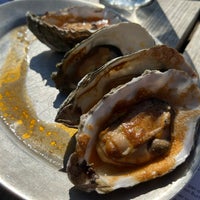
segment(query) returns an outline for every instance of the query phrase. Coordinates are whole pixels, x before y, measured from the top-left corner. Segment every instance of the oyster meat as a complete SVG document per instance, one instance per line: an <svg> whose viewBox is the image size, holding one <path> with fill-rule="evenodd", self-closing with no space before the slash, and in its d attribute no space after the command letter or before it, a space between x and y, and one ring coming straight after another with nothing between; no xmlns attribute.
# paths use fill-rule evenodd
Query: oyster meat
<svg viewBox="0 0 200 200"><path fill-rule="evenodd" d="M185 61L182 55L172 48L168 47L165 45L159 45L148 49L144 49L138 52L112 60L104 65L98 70L88 74L80 81L76 89L70 93L70 94L61 106L58 112L55 120L68 126L78 126L80 117L83 114L89 111L103 96L105 94L114 87L116 87L129 81L134 77L141 75L146 69L153 70L157 69L158 70L165 71L171 68L184 71L192 78L194 82L198 83L198 76L195 70L190 67Z"/></svg>
<svg viewBox="0 0 200 200"><path fill-rule="evenodd" d="M75 47L66 53L62 62L57 65L58 71L52 75L54 81L57 88L62 91L69 91L76 88L78 82L88 73L96 70L108 61L120 56L123 56L135 52L144 48L149 48L155 45L155 42L151 35L142 27L138 24L133 23L129 22L122 22L117 24L116 24L105 27L98 31L88 38L75 46ZM128 37L123 38L127 35Z"/></svg>
<svg viewBox="0 0 200 200"><path fill-rule="evenodd" d="M28 11L26 15L28 27L33 33L41 42L45 44L53 50L60 52L65 52L72 48L76 44L85 39L101 28L107 26L111 24L118 23L124 20L115 13L105 9L104 6L94 4L81 5L83 6L74 5L70 7L56 11L47 12L42 15L37 15Z"/></svg>
<svg viewBox="0 0 200 200"><path fill-rule="evenodd" d="M78 132L76 135L76 147L74 153L72 153L68 161L67 166L68 177L76 187L87 192L96 191L99 193L107 193L117 189L131 187L142 182L150 180L168 173L184 162L188 155L189 155L194 143L195 130L200 114L200 90L197 84L186 72L175 69L170 69L164 72L154 70L147 70L140 76L136 77L124 84L113 89L108 93L88 112L81 116Z"/></svg>

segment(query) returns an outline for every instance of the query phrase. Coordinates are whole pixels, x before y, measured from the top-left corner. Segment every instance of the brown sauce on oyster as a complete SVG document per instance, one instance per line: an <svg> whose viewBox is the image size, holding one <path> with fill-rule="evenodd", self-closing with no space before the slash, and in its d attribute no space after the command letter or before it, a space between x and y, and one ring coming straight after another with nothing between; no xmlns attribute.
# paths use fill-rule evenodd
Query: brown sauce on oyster
<svg viewBox="0 0 200 200"><path fill-rule="evenodd" d="M78 43L92 35L95 32L111 24L116 23L122 20L115 20L114 14L109 12L105 11L104 7L100 6L73 6L69 7L56 11L51 11L38 15L27 11L27 24L29 28L38 39L43 43L53 50L60 52L66 52L72 48Z"/></svg>
<svg viewBox="0 0 200 200"><path fill-rule="evenodd" d="M105 162L111 163L117 165L127 166L132 165L139 165L147 162L158 156L166 154L170 148L170 137L172 122L172 117L173 113L171 108L168 104L161 101L157 99L150 99L139 103L135 105L128 110L118 111L121 113L113 114L114 116L119 115L118 119L117 119L110 125L99 134L99 139L97 145L97 151L101 159Z"/></svg>
<svg viewBox="0 0 200 200"><path fill-rule="evenodd" d="M176 123L173 124L172 130L169 137L170 145L171 145L167 152L164 153L150 161L146 163L143 163L139 165L136 164L131 166L129 165L117 165L109 163L104 162L100 157L98 153L97 154L96 146L92 149L91 154L89 159L89 163L93 163L93 167L96 171L97 173L108 176L111 176L109 180L114 183L116 181L113 175L114 174L116 175L116 179L117 179L121 176L128 175L126 176L131 176L135 177L138 182L143 182L152 179L156 178L155 177L164 175L168 169L173 168L173 165L174 167L176 161L175 161L174 157L183 147L183 141L185 136L184 133L186 129L187 131L187 125L185 124L184 123L190 115L192 117L196 113L192 111L191 113L184 113L180 116L177 119ZM180 127L177 123L178 122L182 122ZM175 137L174 132L177 132L176 136Z"/></svg>
<svg viewBox="0 0 200 200"><path fill-rule="evenodd" d="M61 88L64 86L70 85L70 88L76 88L78 82L87 74L96 70L102 66L104 64L109 61L122 55L121 51L116 47L111 45L100 45L92 48L91 49L86 55L85 53L85 49L81 49L83 50L78 54L74 54L68 61L69 64L70 62L73 67L69 68L71 69L66 70L69 75L70 73L70 76L66 77L66 74L61 71L59 72L59 76L55 74L52 74L52 78L55 82L57 88Z"/></svg>
<svg viewBox="0 0 200 200"><path fill-rule="evenodd" d="M89 51L87 55L84 56L84 58L82 58L80 63L77 63L78 67L74 66L77 70L75 72L72 80L74 83L74 80L76 85L80 79L88 73L96 70L104 64L109 61L119 56L122 56L122 54L118 48L113 46L107 45L103 45L101 46L97 46L93 48Z"/></svg>
<svg viewBox="0 0 200 200"><path fill-rule="evenodd" d="M86 18L79 16L75 16L71 14L67 14L55 13L48 12L43 16L40 19L49 24L54 25L62 29L77 31L86 30L97 30L104 27L105 26L109 25L109 21L108 19L104 19L100 17L94 17L96 16L90 17L89 16Z"/></svg>
<svg viewBox="0 0 200 200"><path fill-rule="evenodd" d="M108 93L87 113L82 115L77 137L76 149L68 161L68 177L77 187L86 191L91 191L95 190L99 193L107 193L120 188L131 187L142 182L154 179L162 176L170 172L183 163L193 147L196 128L196 124L193 122L198 122L200 110L199 102L200 98L200 91L198 85L193 82L185 72L173 69L164 72L156 71L147 71L141 76L133 79L128 83L114 89ZM79 181L78 177L73 177L76 168L84 178ZM141 151L140 147L144 148Z"/></svg>

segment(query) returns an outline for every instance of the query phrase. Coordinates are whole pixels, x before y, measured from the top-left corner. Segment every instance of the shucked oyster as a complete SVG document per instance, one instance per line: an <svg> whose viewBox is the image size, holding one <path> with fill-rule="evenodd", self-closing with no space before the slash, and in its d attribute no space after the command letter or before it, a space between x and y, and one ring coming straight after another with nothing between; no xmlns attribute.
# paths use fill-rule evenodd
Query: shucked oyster
<svg viewBox="0 0 200 200"><path fill-rule="evenodd" d="M76 89L69 95L65 101L61 106L58 112L56 117L56 121L66 124L68 126L77 126L81 115L87 112L111 89L130 80L134 77L141 75L146 69L153 70L157 69L158 70L165 71L171 68L184 71L196 82L198 78L197 74L185 61L181 54L180 54L174 49L168 47L164 45L159 45L161 46L156 46L149 49L145 49L140 51L111 61L112 62L107 63L98 70L85 76L78 85Z"/></svg>
<svg viewBox="0 0 200 200"><path fill-rule="evenodd" d="M68 160L67 169L69 179L80 189L88 192L96 190L99 193L106 193L124 187L130 187L142 182L150 180L168 173L185 161L190 152L194 142L195 129L200 113L200 90L198 86L186 72L174 69L170 69L166 72L154 71L148 71L123 85L113 89L102 98L88 113L81 116L81 120L76 138L77 142L75 151Z"/></svg>
<svg viewBox="0 0 200 200"><path fill-rule="evenodd" d="M69 7L58 11L52 12L47 12L42 15L37 15L30 12L27 13L27 24L29 28L35 35L39 40L48 46L53 50L61 52L65 52L72 48L76 44L85 39L98 30L105 26L116 23L122 21L122 19L114 13L104 9L104 6L93 4L89 5L75 6Z"/></svg>
<svg viewBox="0 0 200 200"><path fill-rule="evenodd" d="M110 60L117 57L129 54L135 52L144 48L149 48L155 45L154 39L152 37L145 29L138 24L126 22L122 22L122 23L111 25L100 30L95 33L87 39L77 45L71 50L67 52L62 62L57 65L58 71L52 77L56 85L59 90L71 90L75 88L82 77L88 73L97 69Z"/></svg>

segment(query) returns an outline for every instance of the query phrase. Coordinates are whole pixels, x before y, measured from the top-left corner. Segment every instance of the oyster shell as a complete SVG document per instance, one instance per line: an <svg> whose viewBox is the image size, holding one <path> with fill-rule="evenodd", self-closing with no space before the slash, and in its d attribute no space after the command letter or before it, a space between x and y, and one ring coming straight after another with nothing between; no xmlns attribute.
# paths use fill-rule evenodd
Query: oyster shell
<svg viewBox="0 0 200 200"><path fill-rule="evenodd" d="M139 77L133 79L125 84L113 89L102 98L88 113L81 116L81 120L76 138L77 142L75 151L70 157L67 164L67 170L69 178L75 186L82 190L89 192L94 190L100 193L106 193L121 188L131 187L142 182L150 180L168 173L184 162L189 154L194 143L195 128L200 115L200 90L198 86L187 73L179 70L171 69L165 72L155 71L147 71Z"/></svg>
<svg viewBox="0 0 200 200"><path fill-rule="evenodd" d="M82 77L86 74L97 69L110 60L114 58L135 52L144 48L148 48L154 46L155 44L154 40L150 34L142 27L138 24L133 23L129 22L122 22L122 23L111 25L102 29L98 31L87 39L78 44L71 50L67 52L62 62L57 65L58 71L52 77L56 85L59 90L71 90L75 88ZM127 35L129 37L123 37Z"/></svg>
<svg viewBox="0 0 200 200"><path fill-rule="evenodd" d="M174 49L168 47L164 45L159 45L149 49L145 49L140 51L111 61L112 62L107 63L98 70L85 76L80 82L77 87L67 98L61 106L58 112L55 121L63 123L69 126L77 126L79 123L80 116L84 113L88 112L103 96L105 94L111 89L130 80L134 77L141 75L146 69L153 70L157 69L158 70L165 71L171 68L187 72L190 77L196 82L198 81L198 76L196 72L187 64L181 54L180 54Z"/></svg>
<svg viewBox="0 0 200 200"><path fill-rule="evenodd" d="M45 44L53 50L60 52L65 52L72 48L76 44L85 39L98 30L105 26L112 24L117 23L123 20L123 19L115 14L115 13L105 9L104 6L99 5L95 4L89 4L80 6L76 5L57 11L47 12L42 15L37 15L28 11L26 15L28 27L33 33L41 42Z"/></svg>

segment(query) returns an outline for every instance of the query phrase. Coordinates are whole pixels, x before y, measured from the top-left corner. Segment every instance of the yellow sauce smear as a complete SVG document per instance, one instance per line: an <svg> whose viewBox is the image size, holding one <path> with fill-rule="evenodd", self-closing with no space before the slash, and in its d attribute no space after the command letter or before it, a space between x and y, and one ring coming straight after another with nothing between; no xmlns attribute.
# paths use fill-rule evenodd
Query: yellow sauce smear
<svg viewBox="0 0 200 200"><path fill-rule="evenodd" d="M69 128L61 124L55 123L47 123L39 119L35 112L30 99L28 95L26 90L25 81L27 73L28 66L27 59L27 50L30 43L24 34L27 28L23 27L18 27L10 33L15 42L11 45L10 50L7 54L5 62L1 67L0 82L0 114L2 119L8 126L13 133L17 137L29 147L34 151L41 155L45 158L53 163L58 166L62 165L62 161L69 141L72 136L76 131L76 129Z"/></svg>

